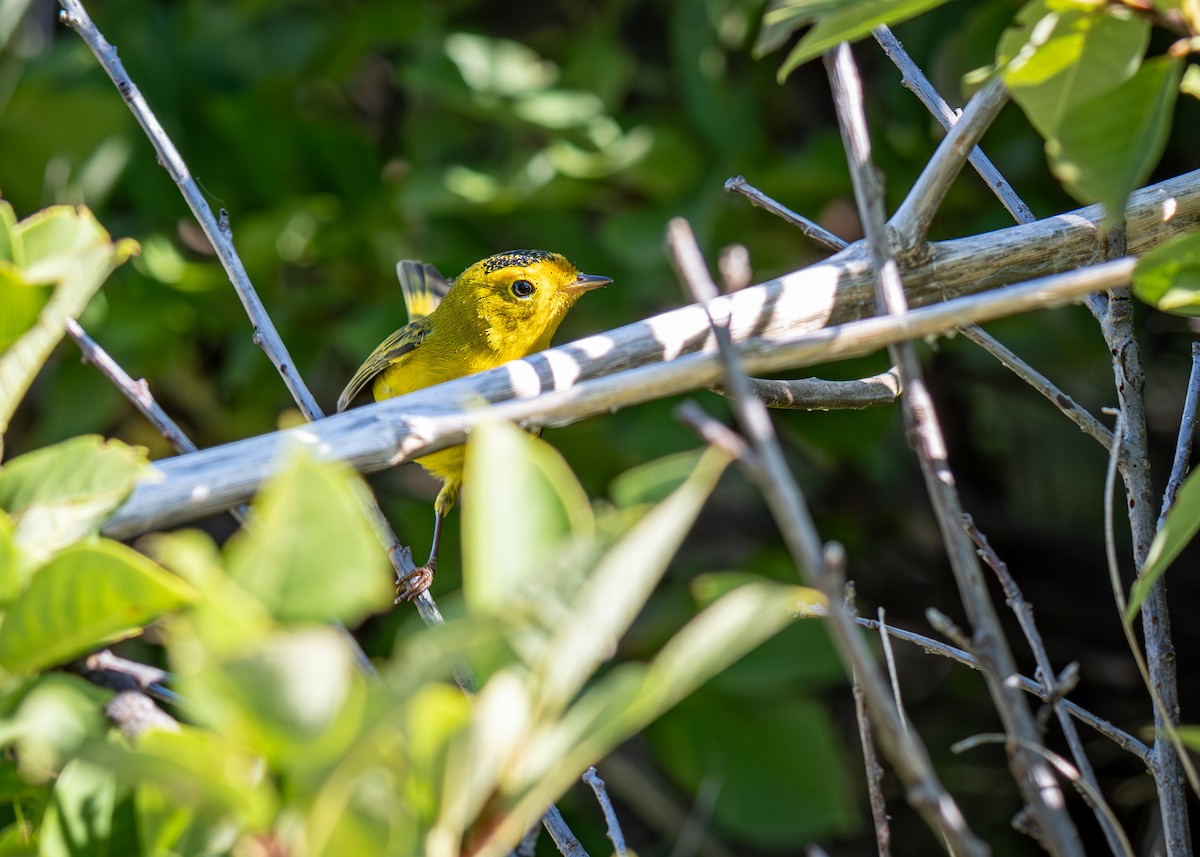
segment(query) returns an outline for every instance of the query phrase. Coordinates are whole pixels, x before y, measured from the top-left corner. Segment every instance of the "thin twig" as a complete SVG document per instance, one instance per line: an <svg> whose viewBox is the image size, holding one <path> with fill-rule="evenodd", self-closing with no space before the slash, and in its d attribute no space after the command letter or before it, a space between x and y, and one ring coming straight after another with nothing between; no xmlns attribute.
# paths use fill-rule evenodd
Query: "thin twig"
<svg viewBox="0 0 1200 857"><path fill-rule="evenodd" d="M808 237L827 248L838 251L847 247L848 243L804 216L797 213L778 202L748 183L739 175L726 180L724 187L726 192L736 192L747 198L754 206L762 208L797 227Z"/></svg>
<svg viewBox="0 0 1200 857"><path fill-rule="evenodd" d="M860 409L892 404L902 391L898 372L894 368L876 375L853 380L835 381L813 378L784 380L749 378L751 390L768 408L800 410L833 410ZM719 383L711 389L724 395L724 388Z"/></svg>
<svg viewBox="0 0 1200 857"><path fill-rule="evenodd" d="M1051 764L1066 778L1073 784L1088 804L1106 824L1106 830L1110 827L1120 835L1113 852L1120 857L1135 857L1131 844L1121 828L1115 814L1096 787L1079 773L1077 769L1061 756L1034 742L1020 741L1024 748L1039 755ZM991 733L976 735L952 745L952 752L959 753L987 743L995 743L1006 744L1013 739L1010 735Z"/></svg>
<svg viewBox="0 0 1200 857"><path fill-rule="evenodd" d="M904 707L895 660L891 645L886 623L886 616L884 608L878 607L877 612L879 627L878 631L884 656L884 660L897 710L904 731L909 732L909 721Z"/></svg>
<svg viewBox="0 0 1200 857"><path fill-rule="evenodd" d="M1040 393L1083 431L1107 448L1111 445L1112 433L1104 424L1045 377L984 330L976 326L962 328L963 335L995 357L999 362Z"/></svg>
<svg viewBox="0 0 1200 857"><path fill-rule="evenodd" d="M587 769L582 778L584 782L591 787L600 806L606 822L606 833L613 845L616 857L626 857L626 846L619 820L606 791L604 781L598 775L596 769L593 765Z"/></svg>
<svg viewBox="0 0 1200 857"><path fill-rule="evenodd" d="M1200 407L1200 342L1194 342L1191 347L1192 363L1171 472L1164 494L1157 524L1156 531L1163 529L1169 511L1173 507L1178 490L1189 471L1192 446L1197 420L1198 405Z"/></svg>
<svg viewBox="0 0 1200 857"><path fill-rule="evenodd" d="M885 53L902 73L901 84L915 94L947 131L958 121L960 113L953 110L938 93L923 72L910 57L888 26L880 26L871 32ZM1035 219L1034 215L979 147L975 146L970 152L968 160L1018 223L1030 222Z"/></svg>
<svg viewBox="0 0 1200 857"><path fill-rule="evenodd" d="M890 857L891 829L882 787L882 781L884 772L877 755L865 698L856 670L851 668L851 687L856 719L863 755L867 791L879 857ZM827 566L836 564L838 576L844 576L843 563L846 551L842 550L826 551L825 559ZM851 581L845 587L845 603L848 610L853 614L855 610L854 597L854 585ZM884 625L881 620L881 633Z"/></svg>
<svg viewBox="0 0 1200 857"><path fill-rule="evenodd" d="M831 635L848 669L857 672L880 737L881 745L905 785L909 801L929 826L938 832L950 851L963 857L987 854L986 845L973 835L952 796L942 786L926 750L915 731L905 730L880 670L854 626L854 617L840 602L843 585L839 563L826 564L824 549L803 497L791 474L776 438L765 406L752 395L730 336L728 306L717 302L717 291L707 271L702 254L686 221L675 219L668 227L668 243L682 282L708 315L724 369L725 387L732 392L731 403L748 442L761 465L748 471L758 482L799 571L827 596L831 618Z"/></svg>
<svg viewBox="0 0 1200 857"><path fill-rule="evenodd" d="M1007 732L1029 741L1037 741L1037 729L1024 698L1006 683L1017 670L988 593L973 548L961 527L962 509L939 421L913 344L902 343L889 349L890 360L899 367L906 392L902 401L911 445L916 452L966 612L971 622L975 651L988 668L983 671L994 703ZM903 316L908 310L899 270L890 249L884 218L883 191L880 176L873 164L860 80L849 46L844 43L825 57L844 145L849 160L852 183L875 274L877 302L883 313ZM961 121L947 137L895 218L908 248L925 239L925 231L951 179L1005 98L996 80L975 97ZM1018 750L1010 756L1010 767L1025 801L1032 807L1038 825L1054 854L1083 854L1077 832L1063 808L1062 795L1050 770L1040 758Z"/></svg>
<svg viewBox="0 0 1200 857"><path fill-rule="evenodd" d="M959 119L943 139L909 193L889 223L895 232L904 251L912 251L925 241L930 224L945 194L961 170L979 140L1009 98L1002 82L997 76L971 98Z"/></svg>
<svg viewBox="0 0 1200 857"><path fill-rule="evenodd" d="M1040 679L1049 691L1049 702L1056 715L1079 773L1088 786L1099 793L1100 787L1074 723L1060 700L1066 691L1055 679L1055 672L1042 637L1034 622L1032 605L1027 602L1014 577L971 517L967 515L964 519L964 525L968 534L977 546L980 556L996 575L1004 592L1008 606L1014 613L1033 654ZM1122 843L1127 844L1127 837L1119 824L1113 827L1113 820L1109 815L1098 812L1097 819L1114 854L1121 853Z"/></svg>

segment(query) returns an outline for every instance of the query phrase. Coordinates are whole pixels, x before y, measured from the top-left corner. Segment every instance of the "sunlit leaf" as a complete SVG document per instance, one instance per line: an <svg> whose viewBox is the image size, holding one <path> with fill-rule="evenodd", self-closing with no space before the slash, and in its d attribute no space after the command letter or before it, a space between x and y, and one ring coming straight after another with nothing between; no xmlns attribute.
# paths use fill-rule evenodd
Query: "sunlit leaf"
<svg viewBox="0 0 1200 857"><path fill-rule="evenodd" d="M5 230L11 256L21 258L20 276L23 281L32 284L54 284L53 295L41 310L36 323L11 344L0 356L0 439L26 390L54 347L64 335L66 319L79 314L112 271L137 251L137 244L127 239L114 242L88 209L54 205Z"/></svg>
<svg viewBox="0 0 1200 857"><path fill-rule="evenodd" d="M1159 159L1168 136L1183 63L1182 59L1159 57L1145 62L1132 78L1101 95L1073 107L1066 112L1058 137L1046 143L1054 173L1077 199L1085 203L1103 202L1109 220L1123 216L1125 203L1130 192L1147 178Z"/></svg>
<svg viewBox="0 0 1200 857"><path fill-rule="evenodd" d="M57 664L135 632L157 616L187 604L196 596L191 587L133 550L113 541L102 540L77 544L61 551L35 573L28 587L12 601L0 631L0 664L13 672L26 672Z"/></svg>
<svg viewBox="0 0 1200 857"><path fill-rule="evenodd" d="M369 613L382 610L392 602L389 565L371 529L350 471L342 465L315 461L309 456L297 453L286 468L266 483L255 501L254 526L242 531L230 544L227 552L229 572L239 583L265 603L276 617L286 621L339 619L353 625Z"/></svg>
<svg viewBox="0 0 1200 857"><path fill-rule="evenodd" d="M69 759L75 756L88 741L103 736L109 725L102 712L102 707L111 694L77 676L60 673L50 673L33 679L30 686L21 698L7 729L15 744L16 756L22 776L32 782L46 782L59 772Z"/></svg>
<svg viewBox="0 0 1200 857"><path fill-rule="evenodd" d="M997 61L1004 83L1033 125L1048 140L1057 137L1069 110L1126 81L1135 74L1148 43L1150 27L1145 19L1126 10L1061 0L1034 0L1018 13L1015 25L1005 32L997 47Z"/></svg>
<svg viewBox="0 0 1200 857"><path fill-rule="evenodd" d="M549 445L506 423L487 423L474 430L467 446L465 480L471 493L463 509L463 565L464 595L473 614L496 615L539 595L538 587L560 568L559 556L570 539L584 540L590 537L594 526L589 500L561 456Z"/></svg>
<svg viewBox="0 0 1200 857"><path fill-rule="evenodd" d="M1156 534L1140 573L1131 590L1126 617L1127 621L1133 621L1153 584L1167 569L1200 528L1200 472L1193 472L1184 481L1180 487L1162 528Z"/></svg>
<svg viewBox="0 0 1200 857"><path fill-rule="evenodd" d="M710 447L702 456L688 480L638 522L628 533L602 556L573 600L570 616L559 622L538 671L543 675L539 696L541 705L554 712L567 703L599 665L610 656L618 640L648 600L730 460L724 452Z"/></svg>
<svg viewBox="0 0 1200 857"><path fill-rule="evenodd" d="M92 435L82 436L11 459L0 468L0 507L9 511L16 525L16 540L28 550L42 556L98 531L101 523L126 497L148 464L145 449Z"/></svg>
<svg viewBox="0 0 1200 857"><path fill-rule="evenodd" d="M108 857L112 853L113 815L117 797L117 780L113 772L81 759L73 759L63 770L55 782L50 803L43 817L39 844L41 857Z"/></svg>
<svg viewBox="0 0 1200 857"><path fill-rule="evenodd" d="M845 0L835 3L825 0L786 0L772 7L764 18L764 23L769 29L765 41L760 39L759 45L770 45L778 41L781 28L788 27L793 29L815 20L816 24L802 39L785 60L777 75L781 84L795 68L822 55L842 42L854 42L868 35L877 26L897 24L942 5L948 0Z"/></svg>
<svg viewBox="0 0 1200 857"><path fill-rule="evenodd" d="M1139 259L1132 276L1133 292L1138 298L1166 312L1191 316L1200 315L1200 232L1192 232L1172 239L1149 251Z"/></svg>

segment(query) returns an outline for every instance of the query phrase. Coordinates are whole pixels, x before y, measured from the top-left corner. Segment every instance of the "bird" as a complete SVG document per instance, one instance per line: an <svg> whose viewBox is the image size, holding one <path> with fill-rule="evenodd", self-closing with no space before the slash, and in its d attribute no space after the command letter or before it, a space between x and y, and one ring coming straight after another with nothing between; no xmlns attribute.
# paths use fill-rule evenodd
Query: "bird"
<svg viewBox="0 0 1200 857"><path fill-rule="evenodd" d="M397 263L397 272L409 321L377 346L350 379L337 401L337 411L342 413L369 384L376 402L492 368L545 349L568 311L584 293L613 282L608 276L582 273L561 254L543 250L509 250L475 262L450 282L431 264L406 259ZM416 462L442 483L434 503L435 519L431 550L427 563L398 582L398 601L414 599L428 588L435 572L444 519L456 501L462 485L465 450L461 444L419 458Z"/></svg>

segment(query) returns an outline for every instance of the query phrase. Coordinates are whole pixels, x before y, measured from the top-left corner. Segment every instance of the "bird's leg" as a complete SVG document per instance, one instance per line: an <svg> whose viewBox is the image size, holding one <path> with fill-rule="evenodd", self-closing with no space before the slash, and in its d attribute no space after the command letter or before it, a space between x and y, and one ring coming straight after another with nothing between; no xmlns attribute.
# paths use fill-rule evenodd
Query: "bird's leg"
<svg viewBox="0 0 1200 857"><path fill-rule="evenodd" d="M397 580L397 593L394 603L398 603L412 601L428 590L432 583L436 571L437 559L445 513L439 510L435 510L435 522L432 545L429 557L425 565Z"/></svg>

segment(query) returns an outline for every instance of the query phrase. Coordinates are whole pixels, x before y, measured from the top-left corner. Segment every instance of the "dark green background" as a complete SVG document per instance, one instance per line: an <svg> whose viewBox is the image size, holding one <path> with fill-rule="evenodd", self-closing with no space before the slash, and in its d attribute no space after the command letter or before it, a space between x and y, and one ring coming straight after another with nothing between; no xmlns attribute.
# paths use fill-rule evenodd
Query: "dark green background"
<svg viewBox="0 0 1200 857"><path fill-rule="evenodd" d="M747 245L759 280L797 268L824 255L792 228L721 189L735 173L850 240L858 236L848 178L823 71L817 63L776 84L781 55L750 57L762 4L723 0L497 3L471 2L227 2L119 0L90 9L211 200L229 211L237 248L303 375L327 409L359 361L404 318L392 267L400 257L430 260L450 276L487 254L519 246L555 249L616 284L586 297L562 327L560 341L634 321L684 302L663 250L664 225L672 216L687 216L711 260L729 243ZM254 345L237 299L146 139L83 43L55 22L55 4L38 0L0 58L0 190L22 216L53 202L87 203L114 234L140 240L144 255L114 276L81 321L204 447L266 432L299 419L273 369ZM819 626L803 624L765 647L625 747L608 777L631 844L642 855L671 854L675 838L645 792L666 797L705 826L708 846L743 853L796 853L815 839L843 854L872 852L849 695ZM1081 661L1079 701L1133 731L1149 723L1149 707L1123 646L1102 563L1103 451L971 344L952 339L925 352L965 502L1033 600L1055 664ZM960 615L935 526L895 408L843 413L778 412L775 420L824 536L844 542L864 614L884 605L892 621L924 631L926 606ZM1032 847L1007 827L1018 802L997 749L950 758L949 743L998 725L978 675L902 647L897 650L909 710L976 828L1006 854ZM625 644L627 656L645 655L695 610L687 582L702 571L742 569L790 580L794 575L761 499L740 475L727 476L658 596ZM169 454L161 438L65 343L27 396L6 439L10 456L82 432L103 432ZM697 444L663 401L546 433L595 497L626 469ZM1114 404L1111 370L1095 324L1082 308L997 323L991 330L1090 409ZM875 147L894 208L941 136L873 42L855 49L864 73ZM962 104L961 75L989 63L996 38L1018 4L958 1L896 30L951 103ZM1143 313L1156 485L1168 465L1188 368L1190 322ZM989 154L1039 217L1076 207L1047 172L1039 139L1012 105L984 140ZM1136 840L1150 829L1150 783L1131 758L1085 733L1106 791ZM414 467L374 477L395 526L420 556L429 544L433 484ZM938 238L1008 226L1007 215L973 175L956 183L933 227ZM1172 588L1186 715L1197 646L1194 586L1181 576ZM888 778L896 854L927 854L937 849ZM1193 168L1197 105L1185 98L1159 178ZM591 854L606 853L601 817L582 787L562 804ZM458 516L451 516L436 593L456 587ZM386 654L399 619L384 617L364 628L365 645ZM855 377L885 368L883 356L821 370L825 377ZM1076 799L1084 837L1095 841L1094 823ZM710 412L728 413L713 393L695 394Z"/></svg>

